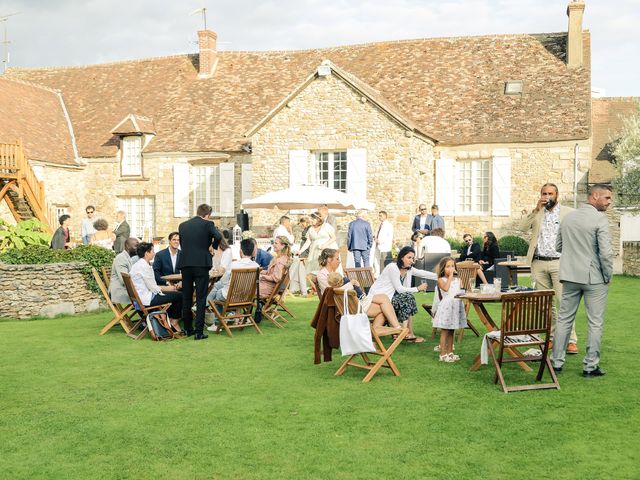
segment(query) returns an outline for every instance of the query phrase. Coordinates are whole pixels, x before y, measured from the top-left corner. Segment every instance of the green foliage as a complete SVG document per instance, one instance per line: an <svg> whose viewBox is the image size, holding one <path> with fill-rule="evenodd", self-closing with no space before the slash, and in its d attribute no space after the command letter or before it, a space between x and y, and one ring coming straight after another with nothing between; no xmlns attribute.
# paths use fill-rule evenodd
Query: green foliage
<svg viewBox="0 0 640 480"><path fill-rule="evenodd" d="M51 240L51 235L46 231L47 225L34 218L24 221L19 222L15 225L10 224L0 218L0 252L9 249L22 249L31 245L49 245Z"/></svg>
<svg viewBox="0 0 640 480"><path fill-rule="evenodd" d="M517 256L526 256L529 246L527 241L520 237L511 235L507 235L499 239L498 243L500 251L511 251Z"/></svg>
<svg viewBox="0 0 640 480"><path fill-rule="evenodd" d="M624 118L620 137L614 141L613 154L618 172L619 176L612 181L613 188L617 196L616 202L621 205L628 206L640 206L640 106L638 110L634 115Z"/></svg>
<svg viewBox="0 0 640 480"><path fill-rule="evenodd" d="M40 245L31 245L21 249L14 248L5 251L0 254L0 262L11 264L45 264L52 263L85 262L85 265L79 269L83 274L87 283L87 287L92 291L99 293L99 289L91 272L91 266L99 270L102 266L111 266L115 253L102 247L92 245L82 246L67 250L61 250L53 249Z"/></svg>
<svg viewBox="0 0 640 480"><path fill-rule="evenodd" d="M613 180L612 185L616 194L617 194L616 201L617 205L630 206L640 206L640 168L635 168L626 171L626 172Z"/></svg>

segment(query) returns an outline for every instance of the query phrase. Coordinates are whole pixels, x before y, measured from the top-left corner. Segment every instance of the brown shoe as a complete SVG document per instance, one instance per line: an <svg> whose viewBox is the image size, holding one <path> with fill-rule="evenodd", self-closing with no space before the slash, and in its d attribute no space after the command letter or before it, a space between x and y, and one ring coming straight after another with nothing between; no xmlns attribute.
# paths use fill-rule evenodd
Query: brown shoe
<svg viewBox="0 0 640 480"><path fill-rule="evenodd" d="M577 345L574 343L569 343L568 346L567 350L567 354L578 354L579 352Z"/></svg>

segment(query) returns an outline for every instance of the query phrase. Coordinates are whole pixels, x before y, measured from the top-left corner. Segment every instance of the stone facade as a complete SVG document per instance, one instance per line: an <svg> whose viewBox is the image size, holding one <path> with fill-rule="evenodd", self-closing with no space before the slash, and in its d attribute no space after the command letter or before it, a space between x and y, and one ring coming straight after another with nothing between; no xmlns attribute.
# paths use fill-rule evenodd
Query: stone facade
<svg viewBox="0 0 640 480"><path fill-rule="evenodd" d="M80 271L81 263L67 263L36 265L10 265L0 263L0 317L23 319L36 316L53 317L59 314L67 315L97 310L101 308L101 296L87 289L85 277Z"/></svg>
<svg viewBox="0 0 640 480"><path fill-rule="evenodd" d="M640 276L640 242L623 242L623 273L627 275Z"/></svg>
<svg viewBox="0 0 640 480"><path fill-rule="evenodd" d="M289 187L289 152L295 150L308 150L310 155L318 151L345 150L353 148L366 149L366 161L367 199L375 203L378 208L388 210L390 221L398 225L408 222L407 210L415 208L416 198L433 197L433 144L426 139L417 137L393 120L383 111L354 89L334 76L316 78L257 132L252 136L253 188L254 196ZM283 212L257 209L252 212L252 228L258 230L273 225ZM338 229L343 232L352 216L338 218Z"/></svg>

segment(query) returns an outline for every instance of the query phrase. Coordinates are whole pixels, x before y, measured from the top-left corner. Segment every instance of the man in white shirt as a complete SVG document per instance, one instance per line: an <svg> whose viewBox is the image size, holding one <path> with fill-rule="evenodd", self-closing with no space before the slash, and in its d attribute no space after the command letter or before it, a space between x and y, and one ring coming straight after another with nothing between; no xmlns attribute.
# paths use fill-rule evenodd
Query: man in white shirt
<svg viewBox="0 0 640 480"><path fill-rule="evenodd" d="M82 240L84 245L88 245L91 240L91 236L96 233L96 229L95 229L93 224L96 219L94 217L95 211L95 207L91 205L88 205L85 210L87 215L87 217L82 220L81 225L81 232Z"/></svg>
<svg viewBox="0 0 640 480"><path fill-rule="evenodd" d="M431 231L431 235L424 237L421 245L424 250L424 254L433 253L440 253L451 254L451 247L449 243L444 239L444 230L440 228L436 228Z"/></svg>
<svg viewBox="0 0 640 480"><path fill-rule="evenodd" d="M273 241L279 236L283 236L287 238L292 245L294 241L294 236L292 230L290 219L288 216L282 216L279 221L279 226L275 230L273 236Z"/></svg>
<svg viewBox="0 0 640 480"><path fill-rule="evenodd" d="M225 301L228 294L231 280L232 271L235 270L247 268L259 268L259 266L252 258L257 250L256 245L251 239L245 239L240 242L240 259L233 261L229 270L225 272L221 279L214 285L214 287L207 297L207 302L215 300L221 301ZM216 331L217 327L215 324L207 328L207 330L212 331Z"/></svg>
<svg viewBox="0 0 640 480"><path fill-rule="evenodd" d="M393 226L387 219L388 216L386 211L379 211L378 218L380 222L374 239L378 253L378 258L379 272L381 272L384 268L384 263L387 256L392 249L394 231Z"/></svg>

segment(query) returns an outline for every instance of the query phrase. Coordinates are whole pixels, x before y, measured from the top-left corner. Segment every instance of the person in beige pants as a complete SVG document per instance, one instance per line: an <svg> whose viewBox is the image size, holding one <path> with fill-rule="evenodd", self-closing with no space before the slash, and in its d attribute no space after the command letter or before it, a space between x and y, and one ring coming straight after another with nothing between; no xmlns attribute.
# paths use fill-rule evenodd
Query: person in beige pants
<svg viewBox="0 0 640 480"><path fill-rule="evenodd" d="M532 230L532 235L527 256L528 262L531 266L531 279L535 289L539 290L554 289L555 295L551 332L551 339L554 335L558 312L558 307L562 294L562 285L559 278L560 254L556 249L556 240L560 227L560 223L572 209L558 204L558 187L552 183L547 183L542 186L540 197L531 213L524 220L520 230L527 231ZM577 337L574 324L572 328L566 353L573 354L578 354Z"/></svg>

